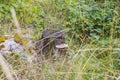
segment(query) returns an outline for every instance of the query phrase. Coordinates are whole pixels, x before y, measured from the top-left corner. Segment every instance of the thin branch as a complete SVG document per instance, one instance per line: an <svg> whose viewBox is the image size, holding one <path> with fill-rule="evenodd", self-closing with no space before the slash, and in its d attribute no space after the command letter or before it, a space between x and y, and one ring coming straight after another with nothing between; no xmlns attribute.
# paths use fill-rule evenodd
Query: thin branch
<svg viewBox="0 0 120 80"><path fill-rule="evenodd" d="M78 52L80 52L91 51L98 50L96 51L107 50L111 50L116 51L120 51L120 48L90 48L86 49L79 49Z"/></svg>

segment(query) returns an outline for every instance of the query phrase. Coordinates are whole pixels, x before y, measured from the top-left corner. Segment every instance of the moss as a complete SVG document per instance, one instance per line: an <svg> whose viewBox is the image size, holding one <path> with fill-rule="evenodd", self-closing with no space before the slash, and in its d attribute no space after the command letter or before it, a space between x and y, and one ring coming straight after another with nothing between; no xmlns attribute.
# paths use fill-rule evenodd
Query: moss
<svg viewBox="0 0 120 80"><path fill-rule="evenodd" d="M4 40L8 39L9 36L0 36L0 43L6 41Z"/></svg>
<svg viewBox="0 0 120 80"><path fill-rule="evenodd" d="M28 44L28 40L18 33L16 33L15 32L14 37L15 42L20 43L20 44L25 46L26 45Z"/></svg>

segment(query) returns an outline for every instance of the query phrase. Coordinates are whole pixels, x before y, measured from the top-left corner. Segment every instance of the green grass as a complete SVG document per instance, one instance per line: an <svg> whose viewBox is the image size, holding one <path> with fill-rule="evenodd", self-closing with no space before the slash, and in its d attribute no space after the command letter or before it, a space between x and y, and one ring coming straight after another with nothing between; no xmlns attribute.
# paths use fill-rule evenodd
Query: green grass
<svg viewBox="0 0 120 80"><path fill-rule="evenodd" d="M53 3L50 3L49 0L37 1L33 2L33 0L18 2L16 0L12 0L7 3L4 0L0 2L0 13L0 19L1 17L0 24L0 36L2 35L3 36L7 34L13 34L14 29L16 28L14 24L12 23L12 19L10 11L11 6L13 6L16 10L17 18L20 24L20 26L25 34L29 32L31 33L30 40L31 38L34 42L37 40L41 37L41 31L45 28L54 28L58 27L58 23L63 29L69 28L69 31L65 33L66 37L66 42L67 42L69 46L65 55L59 56L54 59L51 59L43 60L43 64L39 63L40 57L36 56L34 61L33 62L29 62L23 55L25 53L14 53L6 55L4 55L4 57L7 63L9 63L9 67L12 75L14 75L14 78L18 80L31 80L29 79L36 80L117 80L118 76L120 76L120 38L119 21L120 17L119 12L120 12L119 5L118 6L119 1L114 1L114 2L106 0L100 3L99 1L95 2L94 0L85 0L85 2L81 0L78 0L82 3L80 3L75 0L69 0L65 2L63 0L59 3L55 3L55 1L53 0ZM0 80L5 80L6 76L3 70L2 72L2 67L0 67ZM22 30L20 35L23 35ZM54 13L54 12L56 8L56 13ZM60 18L60 17L62 13L62 18ZM86 31L91 32L90 34ZM42 17L46 17L47 18L42 18ZM88 34L84 34L85 32ZM88 11L85 10L87 9ZM108 19L107 21L105 20Z"/></svg>
<svg viewBox="0 0 120 80"><path fill-rule="evenodd" d="M31 63L26 60L24 60L20 59L20 56L16 57L13 53L13 55L7 55L7 58L6 58L9 64L11 65L12 69L11 74L15 73L15 75L20 75L23 77L20 79L20 77L18 76L15 78L19 78L17 79L22 80L33 78L31 79L37 80L41 80L45 78L45 80L114 80L120 75L119 64L116 59L117 59L117 56L113 54L114 50L113 49L109 47L103 48L97 48L101 46L96 46L96 47L91 43L83 45L85 46L80 47L82 45L78 45L79 47L75 47L77 46L72 43L69 43L69 45L70 45L66 54L67 55L65 58L65 55L57 57L54 60L52 59L43 60L43 64L42 64L35 60L36 61L31 62ZM3 72L0 77L2 78ZM119 50L115 52L120 52ZM41 59L39 58L35 57L38 59Z"/></svg>

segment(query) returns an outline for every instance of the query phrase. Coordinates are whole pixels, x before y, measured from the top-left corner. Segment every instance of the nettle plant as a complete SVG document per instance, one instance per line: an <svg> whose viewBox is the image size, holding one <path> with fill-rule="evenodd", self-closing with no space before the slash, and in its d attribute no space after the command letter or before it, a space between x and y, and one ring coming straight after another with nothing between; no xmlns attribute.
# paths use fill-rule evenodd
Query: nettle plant
<svg viewBox="0 0 120 80"><path fill-rule="evenodd" d="M113 2L107 1L109 2L100 3L98 4L97 2L93 1L73 1L69 6L67 14L67 24L66 22L67 27L71 28L71 32L69 33L76 33L75 38L79 38L79 34L83 33L87 35L92 38L96 39L97 40L101 39L101 37L109 37L110 35L110 30L116 25L118 25L114 23L117 23L113 20L115 17L115 3Z"/></svg>

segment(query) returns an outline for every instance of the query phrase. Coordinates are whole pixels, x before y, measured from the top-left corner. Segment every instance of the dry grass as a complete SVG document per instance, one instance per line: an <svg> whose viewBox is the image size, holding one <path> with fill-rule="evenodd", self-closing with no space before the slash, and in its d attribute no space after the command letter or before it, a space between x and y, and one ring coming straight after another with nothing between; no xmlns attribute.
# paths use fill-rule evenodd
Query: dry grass
<svg viewBox="0 0 120 80"><path fill-rule="evenodd" d="M15 72L13 73L9 73L14 76L15 80L28 80L26 79L33 80L99 80L97 79L104 80L111 80L118 79L116 78L120 75L119 72L120 72L118 68L116 67L117 63L116 64L115 59L111 53L114 51L112 49L112 51L107 48L106 50L99 48L101 49L96 48L88 49L90 45L92 45L93 44L89 44L89 46L84 46L80 48L82 49L75 48L77 49L72 49L72 47L69 47L68 50L67 54L70 54L65 57L66 56L59 56L53 59L49 59L41 61L44 63L41 63L37 61L40 60L40 57L35 57L35 60L32 62L28 62L27 59L24 59L17 55L13 55L17 53L15 53L12 55L5 55L5 57L7 60L7 61L13 68L11 72ZM1 76L4 74L2 73L0 77L4 80L5 76ZM111 65L111 63L115 63L115 64L113 68ZM108 55L103 55L107 53ZM71 45L70 43L69 45ZM84 48L85 47L87 48Z"/></svg>
<svg viewBox="0 0 120 80"><path fill-rule="evenodd" d="M74 40L72 38L68 41L67 41L69 46L66 55L55 57L57 58L52 59L42 60L42 63L38 61L41 59L41 58L36 55L34 60L31 62L29 62L25 56L22 55L25 53L13 53L5 55L0 55L0 61L1 65L0 72L0 79L3 80L45 80L119 80L120 72L120 61L118 61L119 57L120 50L119 46L120 42L120 39L113 39L112 34L114 34L114 32L112 30L110 37L110 39L108 39L108 43L110 44L105 45L104 42L100 44L98 43L94 44L94 41L83 44L78 44L81 42L79 42L76 44L74 44ZM20 26L16 16L15 13L14 9L11 10L13 21L13 22L17 28L18 32ZM0 33L4 32L4 34L7 33L7 29L9 32L8 25L7 23L6 25L4 25L8 27L6 27L0 25L1 30L3 28ZM86 40L82 39L82 43L86 42L84 41ZM20 30L19 34L22 35L23 35ZM46 8L47 11L50 9Z"/></svg>

